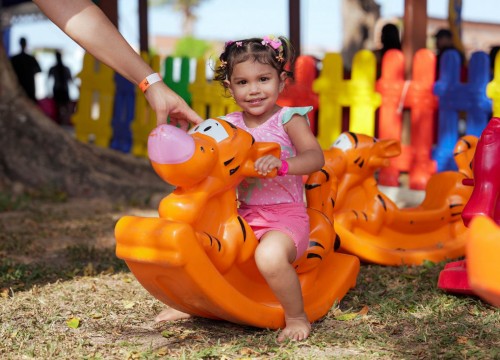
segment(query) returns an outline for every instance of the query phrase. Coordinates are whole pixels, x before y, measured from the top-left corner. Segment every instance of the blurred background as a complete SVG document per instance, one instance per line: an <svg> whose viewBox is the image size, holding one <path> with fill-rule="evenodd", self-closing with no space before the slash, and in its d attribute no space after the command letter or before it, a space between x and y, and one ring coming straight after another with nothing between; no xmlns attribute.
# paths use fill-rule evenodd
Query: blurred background
<svg viewBox="0 0 500 360"><path fill-rule="evenodd" d="M403 31L406 0L304 0L300 1L278 0L186 0L148 0L147 27L149 51L163 58L182 50L182 39L188 37L198 40L198 50L206 56L217 56L226 40L271 34L290 36L291 21L299 23L300 54L312 55L320 59L328 52L342 52L347 63L352 56L345 55L353 36L361 36L351 53L363 48L374 50L381 48L381 29L385 23L394 23ZM41 99L51 95L52 84L48 78L49 68L54 65L54 50L61 50L63 62L75 77L81 69L84 51L39 12L36 6L29 1L2 0L2 26L4 46L9 56L20 53L19 39L24 36L27 40L27 50L35 56L42 70L36 77L36 98ZM491 47L499 42L500 24L498 20L499 2L494 0L459 1L461 8L461 38L466 56L479 49L489 53ZM134 48L140 50L139 12L140 0L102 0L100 6L113 7L116 1L118 26L120 31ZM429 1L411 1L411 5L426 4L426 47L435 50L435 34L439 28L449 28L450 0L433 0ZM78 99L78 83L73 81L70 85L70 95L73 100ZM294 15L290 7L297 4L299 8Z"/></svg>

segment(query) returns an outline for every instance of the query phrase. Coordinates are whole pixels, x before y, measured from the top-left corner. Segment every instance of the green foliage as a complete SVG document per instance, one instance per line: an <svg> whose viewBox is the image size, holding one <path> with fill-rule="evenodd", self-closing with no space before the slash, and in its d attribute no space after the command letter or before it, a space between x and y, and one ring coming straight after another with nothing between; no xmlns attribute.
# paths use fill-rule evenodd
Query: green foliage
<svg viewBox="0 0 500 360"><path fill-rule="evenodd" d="M174 51L173 56L180 57L199 58L203 58L207 52L211 49L210 43L204 40L194 38L194 37L187 36L180 39L177 41Z"/></svg>

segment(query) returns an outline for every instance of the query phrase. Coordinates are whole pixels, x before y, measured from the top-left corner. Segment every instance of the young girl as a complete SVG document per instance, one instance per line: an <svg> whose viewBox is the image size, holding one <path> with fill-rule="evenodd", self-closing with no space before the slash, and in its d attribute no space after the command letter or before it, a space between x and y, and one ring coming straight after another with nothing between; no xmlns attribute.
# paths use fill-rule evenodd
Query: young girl
<svg viewBox="0 0 500 360"><path fill-rule="evenodd" d="M220 56L221 65L216 69L216 77L228 90L243 111L228 114L224 119L252 134L256 141L277 142L281 145L281 158L266 156L256 160L255 167L258 173L266 175L274 169L278 169L278 176L271 178L248 178L242 182L238 189L238 198L241 204L239 211L252 228L260 242L255 252L255 260L258 268L284 309L286 326L278 337L278 342L287 339L302 340L308 337L311 327L304 309L301 288L297 275L291 264L306 251L309 240L309 220L303 198L302 175L309 174L322 168L324 161L322 149L310 130L306 114L313 108L282 108L276 104L278 97L291 73L284 68L291 63L293 54L291 46L285 38L264 37L243 40L226 43L224 51ZM171 310L158 315L157 321L177 319L185 316Z"/></svg>

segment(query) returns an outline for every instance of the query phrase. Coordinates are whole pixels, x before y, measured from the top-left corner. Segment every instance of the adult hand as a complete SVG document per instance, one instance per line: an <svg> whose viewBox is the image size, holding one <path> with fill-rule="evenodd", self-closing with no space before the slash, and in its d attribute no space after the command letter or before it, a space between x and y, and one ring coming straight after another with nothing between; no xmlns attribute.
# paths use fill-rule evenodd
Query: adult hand
<svg viewBox="0 0 500 360"><path fill-rule="evenodd" d="M196 124L202 123L203 119L196 114L186 103L182 98L169 88L162 82L157 82L148 88L145 93L145 97L156 114L157 120L157 125L164 124L167 122L167 117L170 117L170 124L175 126L179 125L182 129L187 130L189 126L189 123Z"/></svg>

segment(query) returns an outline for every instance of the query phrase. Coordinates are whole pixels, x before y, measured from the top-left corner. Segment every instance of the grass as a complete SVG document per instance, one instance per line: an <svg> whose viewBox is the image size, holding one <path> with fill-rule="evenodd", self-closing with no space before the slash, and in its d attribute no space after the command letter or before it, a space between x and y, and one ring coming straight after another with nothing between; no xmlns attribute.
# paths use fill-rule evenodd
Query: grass
<svg viewBox="0 0 500 360"><path fill-rule="evenodd" d="M310 338L300 343L276 344L276 332L205 319L197 318L166 324L154 324L153 317L165 307L143 289L127 269L125 264L114 256L113 227L118 217L136 212L143 213L148 209L119 208L100 202L87 200L29 204L25 208L0 214L1 244L0 255L0 359L339 359L500 359L500 311L474 297L447 294L437 289L437 278L444 264L427 263L419 267L387 267L363 264L356 287L320 321L314 324Z"/></svg>

